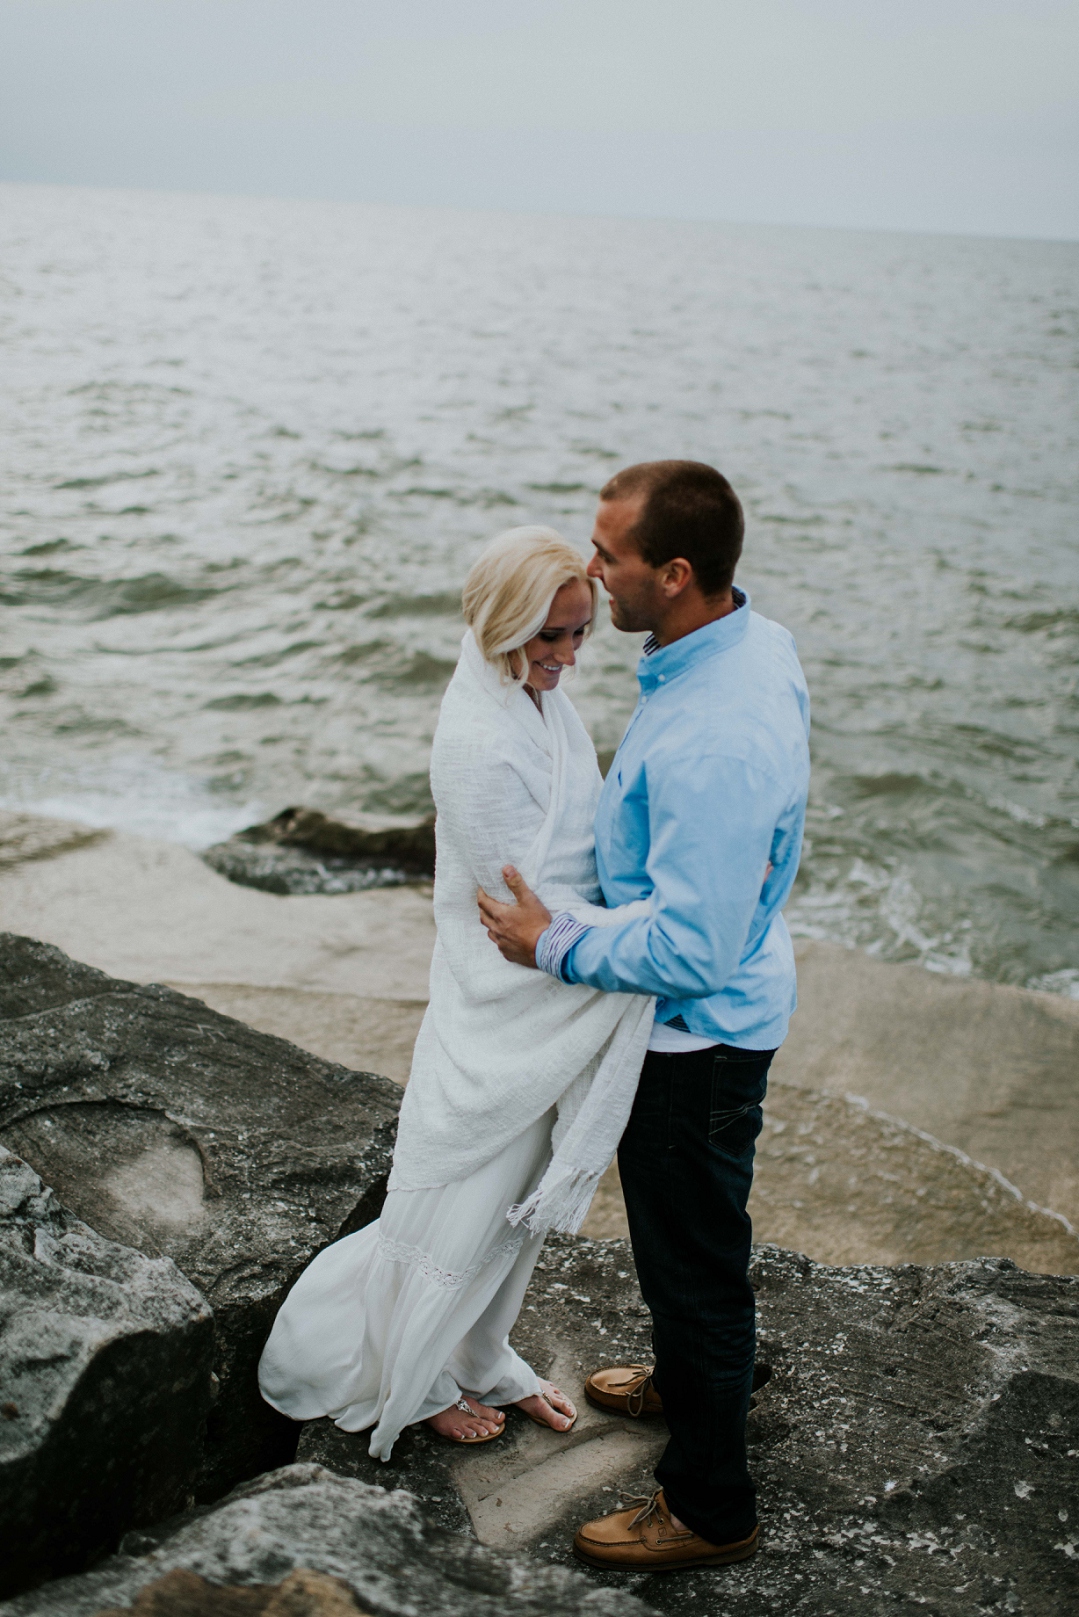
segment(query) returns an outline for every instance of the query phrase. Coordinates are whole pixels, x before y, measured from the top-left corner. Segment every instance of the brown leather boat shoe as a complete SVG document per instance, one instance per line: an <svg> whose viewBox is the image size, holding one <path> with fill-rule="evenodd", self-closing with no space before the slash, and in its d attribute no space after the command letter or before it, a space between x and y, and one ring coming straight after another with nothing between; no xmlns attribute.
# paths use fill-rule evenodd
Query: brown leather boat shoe
<svg viewBox="0 0 1079 1617"><path fill-rule="evenodd" d="M585 1395L593 1405L635 1418L663 1414L662 1400L652 1381L653 1367L638 1365L605 1368L589 1375L585 1383ZM771 1379L772 1371L769 1365L757 1362L753 1368L752 1390L754 1394ZM751 1398L750 1409L756 1408L756 1400Z"/></svg>
<svg viewBox="0 0 1079 1617"><path fill-rule="evenodd" d="M601 1369L589 1375L585 1382L585 1393L589 1402L596 1406L635 1418L663 1414L662 1401L652 1382L652 1366L632 1365Z"/></svg>
<svg viewBox="0 0 1079 1617"><path fill-rule="evenodd" d="M759 1537L758 1526L746 1539L723 1545L712 1544L691 1531L674 1529L662 1491L649 1496L632 1497L628 1508L585 1524L575 1535L573 1549L575 1556L589 1565L604 1569L660 1572L730 1564L748 1559L757 1551Z"/></svg>

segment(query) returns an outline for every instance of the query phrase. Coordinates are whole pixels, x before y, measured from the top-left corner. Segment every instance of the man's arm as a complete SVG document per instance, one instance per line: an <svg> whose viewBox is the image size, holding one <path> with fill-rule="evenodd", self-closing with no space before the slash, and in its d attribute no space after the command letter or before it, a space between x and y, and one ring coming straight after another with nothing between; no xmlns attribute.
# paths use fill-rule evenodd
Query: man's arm
<svg viewBox="0 0 1079 1617"><path fill-rule="evenodd" d="M613 992L641 992L674 999L702 998L720 991L735 971L746 948L770 858L775 829L783 807L781 788L771 777L740 759L717 754L695 759L685 771L667 768L648 779L650 848L645 868L653 889L650 913L609 929L588 929L572 947L560 965L563 978Z"/></svg>
<svg viewBox="0 0 1079 1617"><path fill-rule="evenodd" d="M559 963L556 952L551 964L564 979L615 992L646 993L676 999L704 997L719 991L736 969L748 941L771 854L774 831L784 807L782 790L769 776L738 759L717 755L693 760L684 773L668 767L648 780L650 848L646 869L652 888L650 912L611 926L586 928ZM516 905L480 904L484 922L503 953L523 964L535 964L535 948L546 930L548 913L516 876Z"/></svg>

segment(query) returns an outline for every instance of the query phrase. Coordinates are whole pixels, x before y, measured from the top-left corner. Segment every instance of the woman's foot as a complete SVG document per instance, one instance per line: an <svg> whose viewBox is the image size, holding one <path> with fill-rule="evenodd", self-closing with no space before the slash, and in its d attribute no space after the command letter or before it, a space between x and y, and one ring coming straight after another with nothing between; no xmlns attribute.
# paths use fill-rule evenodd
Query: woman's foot
<svg viewBox="0 0 1079 1617"><path fill-rule="evenodd" d="M427 1419L425 1423L440 1435L450 1440L463 1443L484 1440L499 1435L505 1424L505 1416L502 1411L483 1404L470 1394L462 1394L457 1403Z"/></svg>
<svg viewBox="0 0 1079 1617"><path fill-rule="evenodd" d="M577 1420L577 1411L572 1401L551 1383L541 1380L539 1393L517 1402L516 1406L538 1424L546 1425L556 1431L567 1432Z"/></svg>

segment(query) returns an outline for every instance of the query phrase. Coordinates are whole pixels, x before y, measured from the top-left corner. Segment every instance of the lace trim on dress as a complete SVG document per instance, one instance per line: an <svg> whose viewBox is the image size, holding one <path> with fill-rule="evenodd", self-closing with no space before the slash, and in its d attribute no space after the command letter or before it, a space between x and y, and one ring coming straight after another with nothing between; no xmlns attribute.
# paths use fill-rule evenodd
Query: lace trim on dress
<svg viewBox="0 0 1079 1617"><path fill-rule="evenodd" d="M380 1234L378 1241L379 1255L389 1261L414 1265L425 1278L440 1286L452 1289L463 1287L475 1278L486 1265L502 1257L514 1257L524 1243L525 1232L521 1231L493 1248L479 1261L462 1272L448 1271L437 1266L428 1254L418 1247L389 1239Z"/></svg>

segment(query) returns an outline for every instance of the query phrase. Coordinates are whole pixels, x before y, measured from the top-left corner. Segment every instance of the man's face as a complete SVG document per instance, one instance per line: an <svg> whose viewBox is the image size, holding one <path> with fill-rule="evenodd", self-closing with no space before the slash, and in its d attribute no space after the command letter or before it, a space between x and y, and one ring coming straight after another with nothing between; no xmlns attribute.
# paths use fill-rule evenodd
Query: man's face
<svg viewBox="0 0 1079 1617"><path fill-rule="evenodd" d="M608 595L612 622L616 628L625 631L651 630L656 627L666 601L660 585L660 570L649 565L641 555L630 535L642 513L645 498L643 494L633 498L601 501L598 508L592 539L594 554L587 568L588 574L599 581Z"/></svg>

